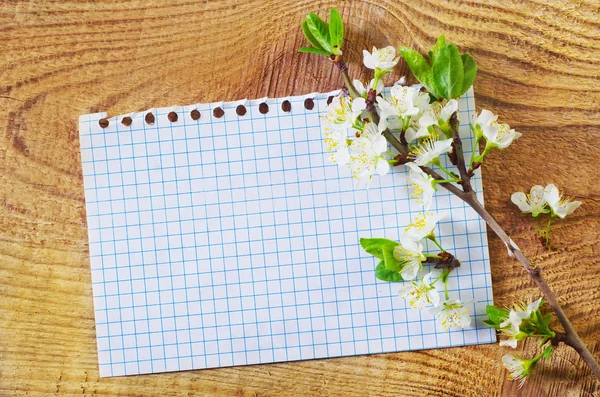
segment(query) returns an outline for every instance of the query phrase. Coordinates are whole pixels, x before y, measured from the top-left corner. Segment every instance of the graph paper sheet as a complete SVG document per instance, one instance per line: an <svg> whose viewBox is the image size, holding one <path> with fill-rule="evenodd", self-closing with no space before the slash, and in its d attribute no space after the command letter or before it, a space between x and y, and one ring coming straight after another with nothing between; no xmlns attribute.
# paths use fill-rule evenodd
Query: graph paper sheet
<svg viewBox="0 0 600 397"><path fill-rule="evenodd" d="M320 116L324 115L330 93L244 102L248 113L239 117L235 110L239 103L207 104L155 109L131 115L131 126L122 125L123 116L111 118L106 129L99 126L103 113L80 116L80 136L88 225L100 376L115 376L435 348L495 342L495 333L482 324L486 305L493 302L485 225L472 210L440 188L432 209L448 213L437 229L442 245L462 260L462 266L450 276L450 291L464 300L473 299L473 322L470 328L448 332L441 328L427 311L411 310L398 295L400 285L375 279L376 260L359 247L359 237L386 237L397 241L400 232L421 209L408 195L406 167L395 167L386 177L375 177L370 189L355 188L349 171L331 163L324 147ZM469 137L468 121L475 108L471 90L460 102L461 133ZM472 183L482 199L481 177L478 173ZM306 97L314 98L314 109L306 110L303 103ZM219 105L225 112L222 118L213 117L213 109ZM291 104L291 112L284 112L280 106L286 98ZM155 115L154 125L143 121L148 111ZM267 114L259 112L259 104L265 102L270 106ZM196 108L202 116L195 121L189 113ZM171 123L167 115L174 110L179 118ZM464 139L465 153L470 153L470 139Z"/></svg>

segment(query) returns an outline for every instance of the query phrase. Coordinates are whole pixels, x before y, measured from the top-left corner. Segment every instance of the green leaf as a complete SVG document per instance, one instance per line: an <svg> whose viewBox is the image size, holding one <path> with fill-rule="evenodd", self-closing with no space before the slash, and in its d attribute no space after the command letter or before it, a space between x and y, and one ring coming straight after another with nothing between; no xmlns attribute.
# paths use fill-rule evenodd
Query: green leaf
<svg viewBox="0 0 600 397"><path fill-rule="evenodd" d="M462 54L461 57L463 63L464 77L461 93L460 95L464 94L473 84L476 76L477 69L477 65L474 59L468 54Z"/></svg>
<svg viewBox="0 0 600 397"><path fill-rule="evenodd" d="M499 328L499 325L489 320L484 320L483 323L488 326L492 328L497 329Z"/></svg>
<svg viewBox="0 0 600 397"><path fill-rule="evenodd" d="M403 281L402 276L397 272L391 271L386 269L384 261L380 261L375 270L375 274L378 279L383 281L392 282L398 282Z"/></svg>
<svg viewBox="0 0 600 397"><path fill-rule="evenodd" d="M542 354L545 359L548 360L551 358L551 354L553 350L553 346L551 345L549 345L544 351Z"/></svg>
<svg viewBox="0 0 600 397"><path fill-rule="evenodd" d="M379 259L384 260L384 254L383 256L382 246L389 244L399 244L392 240L387 239L383 238L361 238L360 243L361 247L368 253L375 256Z"/></svg>
<svg viewBox="0 0 600 397"><path fill-rule="evenodd" d="M548 327L550 322L552 318L552 314L551 313L547 314L544 318L544 324L547 328Z"/></svg>
<svg viewBox="0 0 600 397"><path fill-rule="evenodd" d="M330 56L331 54L324 50L318 48L310 47L302 47L300 48L299 48L298 52L311 53L319 54L321 55Z"/></svg>
<svg viewBox="0 0 600 397"><path fill-rule="evenodd" d="M306 20L302 22L302 29L305 36L305 37L310 44L317 49L319 49L325 51L319 42L316 40L308 26L308 21ZM330 54L329 51L328 54Z"/></svg>
<svg viewBox="0 0 600 397"><path fill-rule="evenodd" d="M432 52L431 50L429 53L430 64L434 64L436 58L442 48L446 46L445 36L440 36L437 41Z"/></svg>
<svg viewBox="0 0 600 397"><path fill-rule="evenodd" d="M393 254L396 247L399 243L393 243L391 244L386 244L382 246L383 258L385 265L386 269L393 271L398 272L402 269L402 267L399 261L395 259Z"/></svg>
<svg viewBox="0 0 600 397"><path fill-rule="evenodd" d="M462 60L456 45L449 44L439 50L439 52L435 57L435 62L432 66L432 72L433 74L432 81L437 93L448 100L456 98L461 94L464 78L464 73Z"/></svg>
<svg viewBox="0 0 600 397"><path fill-rule="evenodd" d="M340 15L336 8L332 8L330 12L329 25L330 44L331 44L333 51L336 55L340 55L343 52L341 51L343 44L344 36L343 27L343 23Z"/></svg>
<svg viewBox="0 0 600 397"><path fill-rule="evenodd" d="M316 41L320 44L321 48L330 53L333 53L329 32L329 28L328 24L315 14L313 13L308 14L306 21L307 26Z"/></svg>
<svg viewBox="0 0 600 397"><path fill-rule="evenodd" d="M400 47L399 51L405 60L410 69L413 74L419 81L434 97L439 98L440 96L433 84L432 77L432 69L425 58L418 52L412 49L405 47Z"/></svg>
<svg viewBox="0 0 600 397"><path fill-rule="evenodd" d="M498 308L492 305L487 305L486 308L486 312L491 322L498 325L502 322L507 318L509 313L507 310L501 309Z"/></svg>

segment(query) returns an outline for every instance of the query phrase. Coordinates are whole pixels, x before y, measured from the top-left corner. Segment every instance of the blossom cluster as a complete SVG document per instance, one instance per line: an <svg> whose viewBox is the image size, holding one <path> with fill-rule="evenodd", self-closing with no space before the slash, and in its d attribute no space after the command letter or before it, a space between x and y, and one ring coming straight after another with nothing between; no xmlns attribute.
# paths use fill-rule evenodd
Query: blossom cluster
<svg viewBox="0 0 600 397"><path fill-rule="evenodd" d="M540 310L543 301L540 297L538 300L520 303L515 305L509 309L501 309L494 306L488 306L486 310L489 318L483 322L494 329L507 338L500 341L500 346L507 346L512 348L516 348L519 341L529 338L539 338L540 342L542 346L555 337L556 333L549 328L549 324L552 317L550 314L543 316ZM506 354L502 360L504 365L508 370L511 379L520 381L520 386L522 386L529 375L533 370L538 361L543 357L549 358L553 348L552 344L548 344L541 354L531 359L524 359L511 354Z"/></svg>
<svg viewBox="0 0 600 397"><path fill-rule="evenodd" d="M389 46L382 49L373 48L371 52L363 51L363 63L368 68L374 70L374 78L366 85L357 80L353 80L354 96L342 95L335 97L329 105L323 124L326 148L330 155L331 161L349 169L358 187L369 186L374 175L386 175L397 161L396 154L389 151L385 132L397 136L409 150L404 162L409 171L408 182L411 188L411 196L427 211L431 208L438 183L459 183L458 175L445 169L440 157L452 152L459 103L456 98L434 98L422 85L409 86L398 84L385 91L381 80L400 61L394 47ZM447 278L452 269L448 268L442 272L434 271L418 277L425 263L431 258L439 257L435 254L424 253L424 241L428 239L437 244L433 230L440 218L435 214L425 212L401 234L399 243L384 239L361 239L362 248L380 258L386 272L378 272L378 277L387 281L407 281L400 293L413 308L422 309L428 305L445 329L467 327L471 322L467 303L450 297L447 291ZM486 150L476 159L480 164L488 150L504 148L521 135L505 124L498 124L497 117L485 109L473 122L471 128L477 142L486 139ZM445 173L448 179L435 178L427 172L428 167L435 167ZM441 299L435 284L443 284L445 291L445 299Z"/></svg>
<svg viewBox="0 0 600 397"><path fill-rule="evenodd" d="M540 239L549 247L550 242L549 238L551 223L554 218L563 218L575 211L582 203L579 201L572 201L572 199L563 195L554 184L550 184L545 187L538 185L532 187L529 194L522 192L516 192L512 194L511 200L523 213L532 215L537 220L538 232ZM542 228L540 220L540 215L549 213L549 217L546 229Z"/></svg>
<svg viewBox="0 0 600 397"><path fill-rule="evenodd" d="M405 281L399 293L415 309L430 308L444 329L461 328L470 325L469 304L450 297L447 284L449 273L461 263L440 245L434 232L441 216L429 212L438 183L465 200L477 200L472 194L470 179L491 150L506 148L522 135L507 124L498 122L498 116L485 109L470 122L473 139L473 153L463 154L461 140L458 132L459 98L473 85L478 65L469 54L460 54L458 48L441 36L427 57L410 48L399 47L399 56L393 46L363 52L363 65L373 71L373 78L368 84L348 78L346 65L342 62L343 28L339 12L332 10L328 24L313 14L309 14L302 27L310 46L299 50L328 56L343 74L347 92L333 99L322 124L325 137L325 144L332 161L349 170L359 187L368 187L376 174L382 176L391 171L391 165L405 165L409 170L410 198L414 199L426 210L401 233L399 242L381 238L361 238L361 247L380 261L375 270L376 278L390 282ZM512 379L520 380L521 387L541 358L549 359L553 348L564 336L557 335L548 327L552 315L542 316L539 308L542 303L541 299L505 309L487 306L488 320L484 322L505 337L499 345L516 348L518 342L528 337L541 338L541 346L546 345L542 354L526 360L508 353L502 360ZM549 248L549 233L552 219L566 217L582 204L564 197L554 185L544 187L535 185L529 194L517 192L510 198L522 212L531 214L537 220L540 237ZM407 86L404 77L387 90L382 80L399 62L401 56L420 84ZM503 235L510 255L519 249L511 239ZM426 253L427 240L438 246L441 252ZM544 232L540 222L541 214L549 214L548 224ZM442 160L446 155L460 175L445 168L448 162ZM436 269L428 271L423 267L434 265ZM480 143L485 143L483 152L479 152ZM388 141L393 148L388 150Z"/></svg>
<svg viewBox="0 0 600 397"><path fill-rule="evenodd" d="M364 51L364 66L374 70L375 77L366 85L357 80L353 80L353 87L358 96L354 98L343 94L333 98L324 117L323 127L326 147L332 161L350 169L358 187L369 186L374 175L382 176L390 172L390 166L396 163L396 153L389 152L387 141L383 133L387 131L398 135L410 151L406 163L411 172L410 185L413 190L412 196L429 210L438 182L458 182L456 175L444 169L440 160L441 156L453 151L453 131L450 118L458 117L459 103L457 98L432 100L431 95L420 84L409 86L398 84L385 91L382 79L397 63L399 58L394 47L389 46L382 49L373 48L372 52ZM486 140L486 147L483 153L472 157L471 164L475 161L480 163L489 150L496 148L503 149L521 135L506 124L499 124L496 116L484 109L472 124L475 141ZM422 167L438 167L449 176L448 180L438 181L423 171Z"/></svg>

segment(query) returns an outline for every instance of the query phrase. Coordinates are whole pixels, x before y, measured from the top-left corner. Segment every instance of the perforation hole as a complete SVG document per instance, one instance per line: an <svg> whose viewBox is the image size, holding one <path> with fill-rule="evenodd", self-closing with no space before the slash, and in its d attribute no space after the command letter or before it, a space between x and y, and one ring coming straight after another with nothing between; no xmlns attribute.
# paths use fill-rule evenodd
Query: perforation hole
<svg viewBox="0 0 600 397"><path fill-rule="evenodd" d="M177 113L172 111L172 112L169 113L167 117L170 122L176 122L178 120L178 116Z"/></svg>
<svg viewBox="0 0 600 397"><path fill-rule="evenodd" d="M124 117L121 122L123 125L128 127L129 126L132 124L132 120L131 117Z"/></svg>
<svg viewBox="0 0 600 397"><path fill-rule="evenodd" d="M264 114L268 113L269 109L269 107L267 103L264 102L259 105L259 112L262 114Z"/></svg>
<svg viewBox="0 0 600 397"><path fill-rule="evenodd" d="M243 105L238 105L236 109L236 114L239 116L243 116L245 115L247 111L245 106Z"/></svg>
<svg viewBox="0 0 600 397"><path fill-rule="evenodd" d="M219 118L223 117L224 113L223 109L219 107L218 107L213 110L213 116L217 118Z"/></svg>
<svg viewBox="0 0 600 397"><path fill-rule="evenodd" d="M305 109L310 110L312 110L314 107L314 102L312 98L306 98L304 102L304 105Z"/></svg>
<svg viewBox="0 0 600 397"><path fill-rule="evenodd" d="M155 116L150 112L145 115L145 122L148 124L154 124L155 120Z"/></svg>
<svg viewBox="0 0 600 397"><path fill-rule="evenodd" d="M282 103L281 107L284 112L290 112L291 110L291 103L287 100L286 100Z"/></svg>
<svg viewBox="0 0 600 397"><path fill-rule="evenodd" d="M109 122L108 119L104 118L103 118L98 121L100 122L98 122L101 128L107 128L109 126Z"/></svg>
<svg viewBox="0 0 600 397"><path fill-rule="evenodd" d="M327 103L328 105L331 104L334 98L334 96L329 96L327 100Z"/></svg>
<svg viewBox="0 0 600 397"><path fill-rule="evenodd" d="M190 115L193 120L199 120L201 116L201 113L196 109L195 109L191 111Z"/></svg>

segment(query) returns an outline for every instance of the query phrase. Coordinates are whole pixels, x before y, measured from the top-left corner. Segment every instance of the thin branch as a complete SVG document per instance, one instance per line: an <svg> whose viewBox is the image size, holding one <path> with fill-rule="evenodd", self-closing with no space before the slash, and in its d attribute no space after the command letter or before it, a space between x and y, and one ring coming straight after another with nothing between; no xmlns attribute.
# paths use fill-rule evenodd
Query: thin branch
<svg viewBox="0 0 600 397"><path fill-rule="evenodd" d="M464 192L469 193L472 189L470 181L470 177L466 169L465 161L464 156L462 144L459 134L459 129L458 112L454 112L450 119L450 123L453 134L453 144L454 148L455 164L460 174L461 179L461 183L463 187Z"/></svg>
<svg viewBox="0 0 600 397"><path fill-rule="evenodd" d="M360 95L352 83L348 74L348 70L347 66L341 59L341 57L338 57L334 64L342 74L343 79L347 89L351 97L354 98L360 97Z"/></svg>
<svg viewBox="0 0 600 397"><path fill-rule="evenodd" d="M479 214L507 247L508 249L520 263L538 287L544 296L546 301L550 306L565 330L566 337L564 343L575 349L582 359L589 367L595 376L600 380L600 366L580 337L560 305L557 298L543 276L540 269L535 266L512 241L511 239L493 217L487 211L479 201L473 191L465 197L460 197Z"/></svg>
<svg viewBox="0 0 600 397"><path fill-rule="evenodd" d="M564 336L557 333L557 341L561 341L572 347L589 367L595 376L600 380L600 366L594 357L579 336L567 316L562 309L557 298L543 277L540 270L533 265L492 216L487 211L479 201L471 187L469 174L466 169L462 144L458 131L458 120L455 112L451 119L451 124L453 132L453 140L455 151L455 161L462 180L463 191L451 183L438 183L443 187L470 205L485 221L507 247L509 251L521 264L540 290L562 325L565 331ZM353 85L347 73L347 67L340 58L335 60L335 64L342 74L346 86L351 96L355 98L360 96ZM409 149L399 141L387 128L382 134L395 149L406 157ZM437 180L444 180L441 176L428 167L420 167L423 171ZM378 122L379 118L373 106L369 109L373 121Z"/></svg>

